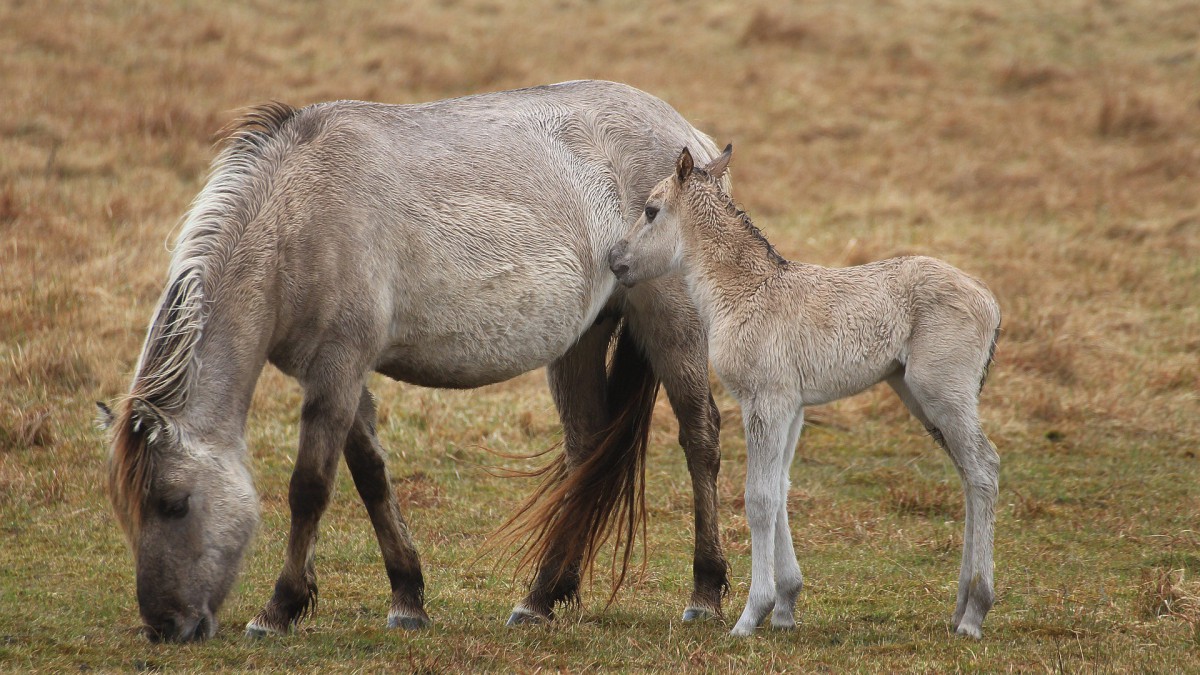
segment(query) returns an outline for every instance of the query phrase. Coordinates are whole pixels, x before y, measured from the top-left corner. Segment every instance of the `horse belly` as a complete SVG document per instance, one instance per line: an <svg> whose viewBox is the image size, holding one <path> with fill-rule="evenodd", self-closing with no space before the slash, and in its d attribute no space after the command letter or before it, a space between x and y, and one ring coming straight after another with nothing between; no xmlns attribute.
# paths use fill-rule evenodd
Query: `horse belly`
<svg viewBox="0 0 1200 675"><path fill-rule="evenodd" d="M522 276L514 270L508 279L465 279L456 284L442 283L437 290L427 287L419 291L423 296L419 303L401 303L403 309L393 319L391 342L382 353L375 369L392 378L424 386L466 388L503 381L545 365L564 354L594 319L604 303L595 300L605 295L604 283L594 284L570 272L554 275L540 274L536 287L523 278L519 284L511 281Z"/></svg>

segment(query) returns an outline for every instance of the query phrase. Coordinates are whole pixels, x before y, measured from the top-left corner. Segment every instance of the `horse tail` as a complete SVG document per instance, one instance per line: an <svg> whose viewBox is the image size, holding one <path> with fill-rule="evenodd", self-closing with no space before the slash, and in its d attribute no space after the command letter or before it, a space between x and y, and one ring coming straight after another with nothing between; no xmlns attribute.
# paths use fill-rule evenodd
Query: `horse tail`
<svg viewBox="0 0 1200 675"><path fill-rule="evenodd" d="M521 540L525 550L517 566L518 570L531 566L553 575L552 588L577 570L590 570L601 547L615 534L612 564L613 587L607 602L611 604L626 577L637 531L641 529L644 555L646 524L645 493L645 464L653 409L660 383L626 325L618 329L607 378L606 403L610 420L594 450L578 466L567 467L565 452L535 474L543 477L542 483L499 530L509 530L514 539ZM574 602L577 596L562 598Z"/></svg>

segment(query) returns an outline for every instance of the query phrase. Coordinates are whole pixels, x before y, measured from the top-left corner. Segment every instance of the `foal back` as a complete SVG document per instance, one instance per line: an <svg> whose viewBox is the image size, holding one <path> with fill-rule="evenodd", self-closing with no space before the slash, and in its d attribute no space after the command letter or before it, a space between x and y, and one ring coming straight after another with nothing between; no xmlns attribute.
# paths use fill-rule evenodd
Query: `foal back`
<svg viewBox="0 0 1200 675"><path fill-rule="evenodd" d="M740 368L738 363L722 364L722 372L751 372L769 377L771 372L790 388L798 375L804 405L820 405L855 394L904 370L914 350L971 361L971 376L976 382L985 365L999 320L998 307L984 284L942 260L923 256L904 256L852 267L834 268L791 262L780 274L780 279L764 291L755 310L766 320L746 324L755 334L738 335L739 349L712 348L714 359L732 357L741 361L766 359L786 366L778 369Z"/></svg>

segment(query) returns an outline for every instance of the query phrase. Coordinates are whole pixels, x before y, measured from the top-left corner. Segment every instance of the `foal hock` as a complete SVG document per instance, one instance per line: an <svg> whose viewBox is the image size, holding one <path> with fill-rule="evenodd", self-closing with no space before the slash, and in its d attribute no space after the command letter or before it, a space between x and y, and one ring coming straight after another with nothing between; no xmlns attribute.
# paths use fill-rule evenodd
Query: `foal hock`
<svg viewBox="0 0 1200 675"><path fill-rule="evenodd" d="M966 510L963 552L953 624L957 633L980 638L982 621L994 602L992 553L999 456L979 425L978 396L994 352L1000 321L999 305L983 283L940 260L927 257L901 257L853 267L834 269L784 260L722 188L721 180L731 156L732 146L705 167L696 168L686 147L678 158L675 172L654 187L639 219L609 253L610 268L626 287L681 270L690 296L708 331L710 357L715 370L742 406L748 458L745 503L752 539L752 576L747 605L731 633L749 636L770 611L773 628L793 628L795 600L803 582L791 540L786 505L789 468L802 426L804 406L822 404L855 394L885 380L952 459L964 486Z"/></svg>

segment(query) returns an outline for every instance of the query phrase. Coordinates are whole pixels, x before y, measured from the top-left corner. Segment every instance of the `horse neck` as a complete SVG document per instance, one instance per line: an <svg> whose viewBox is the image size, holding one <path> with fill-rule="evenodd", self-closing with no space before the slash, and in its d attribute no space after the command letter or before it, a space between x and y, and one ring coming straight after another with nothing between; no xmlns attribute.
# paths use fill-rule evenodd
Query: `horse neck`
<svg viewBox="0 0 1200 675"><path fill-rule="evenodd" d="M210 440L213 447L241 447L245 424L256 383L264 365L275 318L271 300L273 267L262 252L246 247L223 260L219 270L208 272L204 292L205 311L200 336L195 348L186 403L175 416L178 423L192 433Z"/></svg>
<svg viewBox="0 0 1200 675"><path fill-rule="evenodd" d="M695 304L710 326L718 319L746 308L760 288L787 264L769 246L763 238L742 221L742 217L713 196L702 194L690 200L682 220L685 276Z"/></svg>

